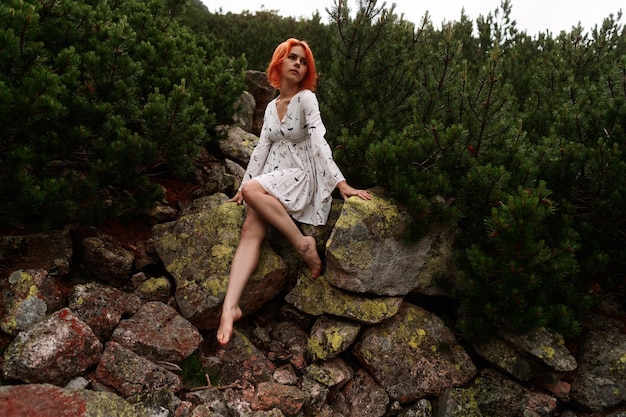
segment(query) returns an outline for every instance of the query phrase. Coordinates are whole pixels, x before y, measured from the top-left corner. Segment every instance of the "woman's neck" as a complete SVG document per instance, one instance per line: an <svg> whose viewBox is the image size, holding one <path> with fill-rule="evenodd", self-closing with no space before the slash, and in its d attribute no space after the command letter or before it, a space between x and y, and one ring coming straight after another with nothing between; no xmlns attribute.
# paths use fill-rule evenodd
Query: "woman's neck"
<svg viewBox="0 0 626 417"><path fill-rule="evenodd" d="M290 83L282 82L281 83L281 87L280 85L279 92L280 92L279 97L285 100L289 100L290 99L296 94L300 91L300 89L299 85Z"/></svg>

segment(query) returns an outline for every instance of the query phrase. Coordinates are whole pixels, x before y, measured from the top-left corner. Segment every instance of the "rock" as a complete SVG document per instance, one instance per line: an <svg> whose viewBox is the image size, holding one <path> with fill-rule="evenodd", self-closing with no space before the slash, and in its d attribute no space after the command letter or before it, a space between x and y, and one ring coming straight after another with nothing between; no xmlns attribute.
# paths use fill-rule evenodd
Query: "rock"
<svg viewBox="0 0 626 417"><path fill-rule="evenodd" d="M362 327L360 324L344 320L334 319L324 315L319 317L313 326L307 344L307 352L313 360L325 360L334 358L350 348L356 339Z"/></svg>
<svg viewBox="0 0 626 417"><path fill-rule="evenodd" d="M415 405L405 408L399 411L397 415L399 417L432 417L432 405L427 399L423 399L418 401ZM443 416L436 416L439 417L445 417Z"/></svg>
<svg viewBox="0 0 626 417"><path fill-rule="evenodd" d="M291 364L287 364L279 367L274 372L273 377L274 381L280 384L289 385L296 385L299 381L299 379L295 369Z"/></svg>
<svg viewBox="0 0 626 417"><path fill-rule="evenodd" d="M265 72L249 70L245 74L245 79L248 91L253 95L256 105L253 117L253 128L251 132L256 135L259 135L262 127L265 109L268 103L274 98L276 90L271 86Z"/></svg>
<svg viewBox="0 0 626 417"><path fill-rule="evenodd" d="M254 398L252 405L252 410L271 410L278 407L285 415L290 416L296 415L302 407L306 399L305 393L299 389L293 386L280 384L272 382L262 382L257 385Z"/></svg>
<svg viewBox="0 0 626 417"><path fill-rule="evenodd" d="M221 311L221 305L226 291L231 262L239 241L240 232L244 217L244 207L236 204L224 204L227 196L221 194L201 199L206 209L191 208L175 222L157 225L153 229L156 249L163 261L165 267L176 282L176 301L182 315L201 330L211 330L217 328ZM283 261L264 243L259 264L252 276L240 301L240 305L245 315L255 311L277 295L284 287L286 283L287 270Z"/></svg>
<svg viewBox="0 0 626 417"><path fill-rule="evenodd" d="M437 417L484 417L476 401L472 390L461 388L449 388L443 395L438 398L437 409Z"/></svg>
<svg viewBox="0 0 626 417"><path fill-rule="evenodd" d="M142 304L142 300L138 297L110 286L97 283L87 283L85 284L77 284L70 295L68 307L84 322L88 325L99 338L102 341L108 340L123 316L133 315L138 311Z"/></svg>
<svg viewBox="0 0 626 417"><path fill-rule="evenodd" d="M471 388L474 392L474 396L479 407L484 416L496 417L525 416L550 416L555 409L557 402L555 398L545 394L535 393L531 392L521 385L505 377L498 372L489 368L484 368L479 375L474 381Z"/></svg>
<svg viewBox="0 0 626 417"><path fill-rule="evenodd" d="M405 302L395 316L377 325L366 329L352 351L364 368L369 370L373 376L385 389L390 397L404 404L426 397L442 395L448 388L463 386L476 374L476 369L469 356L461 346L457 343L453 333L445 326L442 320L426 310Z"/></svg>
<svg viewBox="0 0 626 417"><path fill-rule="evenodd" d="M248 164L251 155L259 140L258 136L247 132L240 127L236 126L230 126L226 132L226 137L220 140L219 143L220 149L229 159L234 160L246 165Z"/></svg>
<svg viewBox="0 0 626 417"><path fill-rule="evenodd" d="M256 384L262 382L269 382L273 381L273 374L276 368L271 361L269 361L265 355L251 343L247 337L235 329L232 338L226 348L218 348L214 355L219 359L219 370L215 373L218 373L220 382L225 385L239 383L246 381Z"/></svg>
<svg viewBox="0 0 626 417"><path fill-rule="evenodd" d="M572 381L571 400L594 412L609 408L626 401L626 334L612 331L601 331L593 330L586 335L580 347L579 365L572 375Z"/></svg>
<svg viewBox="0 0 626 417"><path fill-rule="evenodd" d="M234 124L247 132L253 132L254 115L256 107L256 102L254 96L249 91L244 91L238 101L234 105L236 110L233 119Z"/></svg>
<svg viewBox="0 0 626 417"><path fill-rule="evenodd" d="M182 383L176 375L127 349L115 342L108 342L95 371L96 378L101 382L113 388L123 396L126 397L146 391L157 390L163 388L176 392L182 390Z"/></svg>
<svg viewBox="0 0 626 417"><path fill-rule="evenodd" d="M386 199L373 194L372 200L368 201L353 197L346 202L327 244L326 252L327 266L325 276L332 285L353 292L392 296L403 296L411 292L434 294L441 292L434 287L433 280L436 274L444 274L452 264L454 237L452 230L433 227L426 235L416 242L408 242L403 237L410 223L410 217L407 211L390 199Z"/></svg>
<svg viewBox="0 0 626 417"><path fill-rule="evenodd" d="M122 320L112 334L111 340L141 356L155 362L162 361L180 363L190 355L197 350L203 339L197 329L193 326L173 308L163 303L156 301L144 304L135 315L128 319Z"/></svg>
<svg viewBox="0 0 626 417"><path fill-rule="evenodd" d="M335 387L342 388L354 375L354 369L346 362L340 358L336 358L331 360L312 364L307 367L306 374L309 378L318 382L329 388Z"/></svg>
<svg viewBox="0 0 626 417"><path fill-rule="evenodd" d="M61 385L69 381L72 377L97 363L103 346L91 329L83 322L68 308L63 308L32 327L28 331L20 332L6 349L4 356L3 374L6 378L31 383L51 383Z"/></svg>
<svg viewBox="0 0 626 417"><path fill-rule="evenodd" d="M149 278L140 284L134 292L135 295L146 301L159 301L166 303L170 296L171 296L173 287L171 281L166 277L157 277Z"/></svg>
<svg viewBox="0 0 626 417"><path fill-rule="evenodd" d="M530 362L517 350L502 339L498 337L480 342L474 345L475 350L483 359L512 376L521 381L529 381L533 376L533 371Z"/></svg>
<svg viewBox="0 0 626 417"><path fill-rule="evenodd" d="M342 390L350 411L347 417L381 417L386 414L389 397L383 388L363 369L359 369L354 376L345 386Z"/></svg>
<svg viewBox="0 0 626 417"><path fill-rule="evenodd" d="M177 415L176 413L181 407L185 407L182 401L175 394L175 393L165 388L149 391L144 391L133 395L125 399L131 404L135 404L136 408L143 410L151 416L160 416L167 417Z"/></svg>
<svg viewBox="0 0 626 417"><path fill-rule="evenodd" d="M306 359L307 341L308 335L304 331L294 324L290 322L280 322L273 326L272 325L271 337L275 340L282 344L285 348L289 356L289 362L297 369L302 370L306 365Z"/></svg>
<svg viewBox="0 0 626 417"><path fill-rule="evenodd" d="M560 380L563 376L577 368L577 362L565 346L565 342L562 336L545 328L541 328L534 331L523 334L503 333L502 337L524 355L528 358L533 369L533 374L536 378L550 382L555 382Z"/></svg>
<svg viewBox="0 0 626 417"><path fill-rule="evenodd" d="M5 333L14 335L23 330L27 330L45 318L47 314L62 308L63 304L62 291L56 279L50 276L46 270L40 269L25 269L13 272L3 286L2 296L6 312L2 315L0 326Z"/></svg>
<svg viewBox="0 0 626 417"><path fill-rule="evenodd" d="M238 190L241 184L243 177L245 174L245 168L239 164L227 158L226 157L224 164L227 174L232 176L235 178L233 187L234 191Z"/></svg>
<svg viewBox="0 0 626 417"><path fill-rule="evenodd" d="M28 384L30 385L0 386L0 414L4 417L80 417L111 416L154 417L154 416L143 412L120 397L112 393L87 390L69 390L48 384Z"/></svg>
<svg viewBox="0 0 626 417"><path fill-rule="evenodd" d="M177 208L173 207L166 203L162 202L156 202L152 208L144 213L144 217L148 224L154 225L155 224L168 222L173 221L178 217L179 211Z"/></svg>
<svg viewBox="0 0 626 417"><path fill-rule="evenodd" d="M310 274L301 273L296 286L285 296L285 300L307 314L318 316L324 314L329 314L349 318L364 324L375 324L391 317L396 314L403 299L396 297L368 297L343 291L329 284L324 275L314 280L310 278Z"/></svg>
<svg viewBox="0 0 626 417"><path fill-rule="evenodd" d="M100 232L97 236L89 236L84 238L80 241L79 262L82 267L88 270L88 272L94 279L115 286L124 284L130 279L134 261L134 254L130 251L123 248L121 243L113 237Z"/></svg>

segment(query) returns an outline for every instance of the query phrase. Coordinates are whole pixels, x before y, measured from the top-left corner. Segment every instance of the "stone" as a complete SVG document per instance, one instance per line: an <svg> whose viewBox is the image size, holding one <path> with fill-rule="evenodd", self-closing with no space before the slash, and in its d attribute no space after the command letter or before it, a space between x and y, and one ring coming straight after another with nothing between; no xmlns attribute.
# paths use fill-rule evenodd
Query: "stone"
<svg viewBox="0 0 626 417"><path fill-rule="evenodd" d="M345 202L340 216L327 243L326 252L327 267L325 276L332 285L351 292L374 294L384 296L403 296L411 292L418 292L431 295L441 293L434 284L434 277L438 274L445 274L453 264L454 244L454 233L452 229L434 226L417 241L409 241L404 237L410 224L410 216L407 210L391 199L381 197L372 192L372 200L363 200L357 197L351 197Z"/></svg>
<svg viewBox="0 0 626 417"><path fill-rule="evenodd" d="M6 378L31 383L51 383L61 385L68 382L71 378L90 367L98 362L103 346L91 329L83 322L68 308L64 308L49 316L26 331L20 332L9 345L4 353L3 373Z"/></svg>
<svg viewBox="0 0 626 417"><path fill-rule="evenodd" d="M476 373L476 368L466 351L458 344L452 331L446 327L442 320L433 314L421 308L405 302L395 316L377 325L365 329L352 351L363 367L369 370L374 378L385 388L390 397L404 404L426 397L442 395L448 388L462 386L471 380Z"/></svg>
<svg viewBox="0 0 626 417"><path fill-rule="evenodd" d="M363 369L359 369L354 376L345 386L342 391L350 410L348 417L381 417L386 414L389 397L383 388Z"/></svg>
<svg viewBox="0 0 626 417"><path fill-rule="evenodd" d="M244 219L244 207L236 204L224 204L228 197L222 194L212 196L200 199L181 216L176 222L157 225L153 227L155 247L167 270L174 279L176 286L175 297L180 313L200 330L212 330L218 328L222 302L226 292L232 259L239 242L240 232ZM285 263L265 242L262 247L259 264L250 278L240 302L240 306L245 316L255 311L279 294L286 284L287 270Z"/></svg>
<svg viewBox="0 0 626 417"><path fill-rule="evenodd" d="M97 236L87 236L80 241L80 249L78 255L79 263L94 279L114 286L125 284L130 278L134 262L134 253L124 248L118 240L111 236L100 232Z"/></svg>
<svg viewBox="0 0 626 417"><path fill-rule="evenodd" d="M342 353L350 348L356 339L362 327L360 324L345 320L335 319L325 315L321 315L312 327L309 338L307 342L307 351L310 357L314 360L325 360L337 357Z"/></svg>
<svg viewBox="0 0 626 417"><path fill-rule="evenodd" d="M117 390L122 396L126 397L146 391L150 391L165 388L174 392L182 390L182 383L177 375L132 352L115 342L108 342L96 368L95 375L100 382Z"/></svg>
<svg viewBox="0 0 626 417"><path fill-rule="evenodd" d="M609 408L626 401L626 335L613 331L603 331L593 330L586 335L581 344L579 352L579 366L572 374L572 388L570 394L572 401L596 412Z"/></svg>
<svg viewBox="0 0 626 417"><path fill-rule="evenodd" d="M75 285L70 295L68 306L81 320L85 322L102 341L106 340L111 337L113 331L123 317L135 314L139 309L143 302L139 297L107 285L92 282L92 283L79 284Z"/></svg>
<svg viewBox="0 0 626 417"><path fill-rule="evenodd" d="M37 323L41 321L49 314L61 308L63 303L62 290L55 277L50 276L47 270L41 269L22 269L13 272L3 286L2 294L5 310L0 322L0 327L6 334L15 335L20 331L27 330Z"/></svg>
<svg viewBox="0 0 626 417"><path fill-rule="evenodd" d="M121 321L112 334L111 340L143 357L156 362L161 361L180 363L190 355L197 350L203 339L198 330L173 308L161 302L155 301L144 304L132 317Z"/></svg>
<svg viewBox="0 0 626 417"><path fill-rule="evenodd" d="M295 287L285 296L285 300L307 314L318 316L325 314L330 314L351 319L364 324L375 324L394 316L402 302L402 298L396 297L374 297L346 292L329 284L324 275L312 280L309 273L301 273Z"/></svg>
<svg viewBox="0 0 626 417"><path fill-rule="evenodd" d="M49 384L27 384L29 385L0 386L0 414L4 417L89 417L102 416L155 417L143 412L114 393L104 392L98 392L90 390L68 390Z"/></svg>

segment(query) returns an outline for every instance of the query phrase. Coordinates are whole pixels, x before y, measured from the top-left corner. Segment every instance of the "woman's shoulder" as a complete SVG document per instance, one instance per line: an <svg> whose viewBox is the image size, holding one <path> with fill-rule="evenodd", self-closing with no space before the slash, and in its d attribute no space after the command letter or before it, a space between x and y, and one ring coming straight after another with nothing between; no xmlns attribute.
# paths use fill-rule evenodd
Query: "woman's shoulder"
<svg viewBox="0 0 626 417"><path fill-rule="evenodd" d="M299 99L298 100L302 105L307 106L317 105L318 102L316 94L312 91L308 89L304 89L299 91L295 96Z"/></svg>
<svg viewBox="0 0 626 417"><path fill-rule="evenodd" d="M309 89L301 89L296 95L300 97L305 98L316 97L315 93Z"/></svg>

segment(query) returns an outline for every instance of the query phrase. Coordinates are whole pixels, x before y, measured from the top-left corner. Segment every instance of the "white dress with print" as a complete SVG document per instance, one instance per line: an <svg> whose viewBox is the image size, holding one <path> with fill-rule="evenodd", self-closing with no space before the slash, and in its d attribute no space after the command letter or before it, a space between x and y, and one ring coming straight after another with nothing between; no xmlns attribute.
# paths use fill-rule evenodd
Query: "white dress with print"
<svg viewBox="0 0 626 417"><path fill-rule="evenodd" d="M311 90L302 90L291 98L284 118L279 120L275 99L269 103L265 111L264 120L259 141L252 154L241 186L253 178L258 181L267 192L277 198L292 217L300 222L315 225L324 225L328 218L332 200L331 194L337 185L344 177L333 159L331 150L325 138L326 129L322 122L316 95Z"/></svg>

